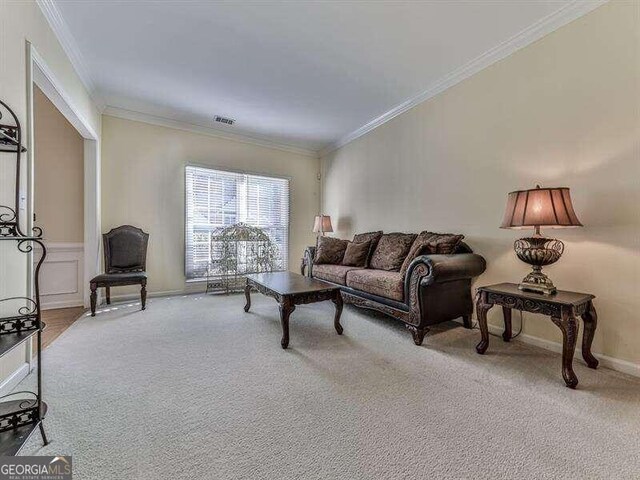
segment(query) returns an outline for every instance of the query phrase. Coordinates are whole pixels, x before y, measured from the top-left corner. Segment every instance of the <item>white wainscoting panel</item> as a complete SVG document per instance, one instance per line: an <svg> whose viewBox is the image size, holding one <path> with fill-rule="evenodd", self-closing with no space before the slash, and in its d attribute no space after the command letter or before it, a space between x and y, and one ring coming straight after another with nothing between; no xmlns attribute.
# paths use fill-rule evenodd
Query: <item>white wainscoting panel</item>
<svg viewBox="0 0 640 480"><path fill-rule="evenodd" d="M40 293L41 305L44 310L84 305L84 243L66 243L46 242L47 256L41 268L40 281ZM34 255L34 263L40 257L37 251Z"/></svg>

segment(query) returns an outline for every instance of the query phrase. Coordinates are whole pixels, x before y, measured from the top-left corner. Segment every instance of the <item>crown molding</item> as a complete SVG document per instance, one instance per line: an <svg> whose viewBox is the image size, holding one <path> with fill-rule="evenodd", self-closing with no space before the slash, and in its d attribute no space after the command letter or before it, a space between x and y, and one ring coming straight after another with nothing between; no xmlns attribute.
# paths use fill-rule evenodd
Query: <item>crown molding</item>
<svg viewBox="0 0 640 480"><path fill-rule="evenodd" d="M433 97L519 50L525 47L608 2L610 0L575 0L536 22L504 42L492 48L469 62L441 78L420 94L400 104L354 131L342 137L319 152L321 157L326 155L344 146L425 101Z"/></svg>
<svg viewBox="0 0 640 480"><path fill-rule="evenodd" d="M274 142L268 139L254 136L223 131L218 129L145 113L107 105L103 111L103 115L115 117L183 131L200 134L257 146L269 148L311 157L318 158L318 152L313 150L282 143Z"/></svg>
<svg viewBox="0 0 640 480"><path fill-rule="evenodd" d="M101 113L104 108L104 104L99 96L97 95L95 85L81 53L73 36L59 10L54 0L36 0L36 2L70 61L74 69L92 100Z"/></svg>

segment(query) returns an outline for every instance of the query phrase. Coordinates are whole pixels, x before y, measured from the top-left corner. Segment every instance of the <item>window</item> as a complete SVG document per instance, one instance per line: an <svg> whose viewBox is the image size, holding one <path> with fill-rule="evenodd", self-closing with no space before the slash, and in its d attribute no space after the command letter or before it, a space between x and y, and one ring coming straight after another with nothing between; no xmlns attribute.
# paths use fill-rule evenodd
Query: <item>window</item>
<svg viewBox="0 0 640 480"><path fill-rule="evenodd" d="M211 234L219 228L229 226L239 222L262 228L277 248L276 270L287 270L288 266L289 194L289 180L285 179L225 171L192 166L186 166L186 237L185 272L187 280L204 279L211 259Z"/></svg>

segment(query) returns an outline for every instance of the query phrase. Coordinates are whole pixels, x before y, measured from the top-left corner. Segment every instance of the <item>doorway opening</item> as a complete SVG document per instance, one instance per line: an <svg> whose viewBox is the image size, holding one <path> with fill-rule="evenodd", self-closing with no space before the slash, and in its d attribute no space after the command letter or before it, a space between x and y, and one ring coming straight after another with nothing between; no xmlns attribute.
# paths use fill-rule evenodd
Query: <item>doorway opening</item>
<svg viewBox="0 0 640 480"><path fill-rule="evenodd" d="M49 344L78 318L84 309L84 139L39 87L34 84L33 91L34 209L33 220L34 226L41 228L46 234L47 256L41 270L41 306L43 310L43 320L47 326L43 334L43 348Z"/></svg>

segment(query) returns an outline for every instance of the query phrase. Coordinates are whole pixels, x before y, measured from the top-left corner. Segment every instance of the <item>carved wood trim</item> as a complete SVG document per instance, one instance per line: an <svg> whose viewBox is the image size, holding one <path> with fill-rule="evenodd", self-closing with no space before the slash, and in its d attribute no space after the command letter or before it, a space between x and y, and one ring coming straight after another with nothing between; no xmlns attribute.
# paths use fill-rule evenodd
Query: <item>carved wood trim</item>
<svg viewBox="0 0 640 480"><path fill-rule="evenodd" d="M248 286L266 296L269 296L275 299L279 303L283 303L283 296L274 291L248 278L247 279L247 286Z"/></svg>
<svg viewBox="0 0 640 480"><path fill-rule="evenodd" d="M343 301L350 304L363 308L366 308L378 311L400 320L406 323L409 323L410 312L402 311L375 301L354 295L343 291L342 293Z"/></svg>
<svg viewBox="0 0 640 480"><path fill-rule="evenodd" d="M562 312L562 305L544 301L544 299L537 300L512 296L513 295L500 294L493 292L487 292L487 303L494 305L500 305L509 308L514 309L551 316L561 316Z"/></svg>
<svg viewBox="0 0 640 480"><path fill-rule="evenodd" d="M302 304L306 304L319 302L327 300L334 300L339 293L339 288L328 290L302 293L287 295L290 296L293 304L297 305Z"/></svg>
<svg viewBox="0 0 640 480"><path fill-rule="evenodd" d="M421 280L428 275L430 269L426 264L422 263L416 266L412 271L409 281L408 304L410 308L407 322L413 325L419 325L421 321L421 314L420 297L419 293Z"/></svg>

